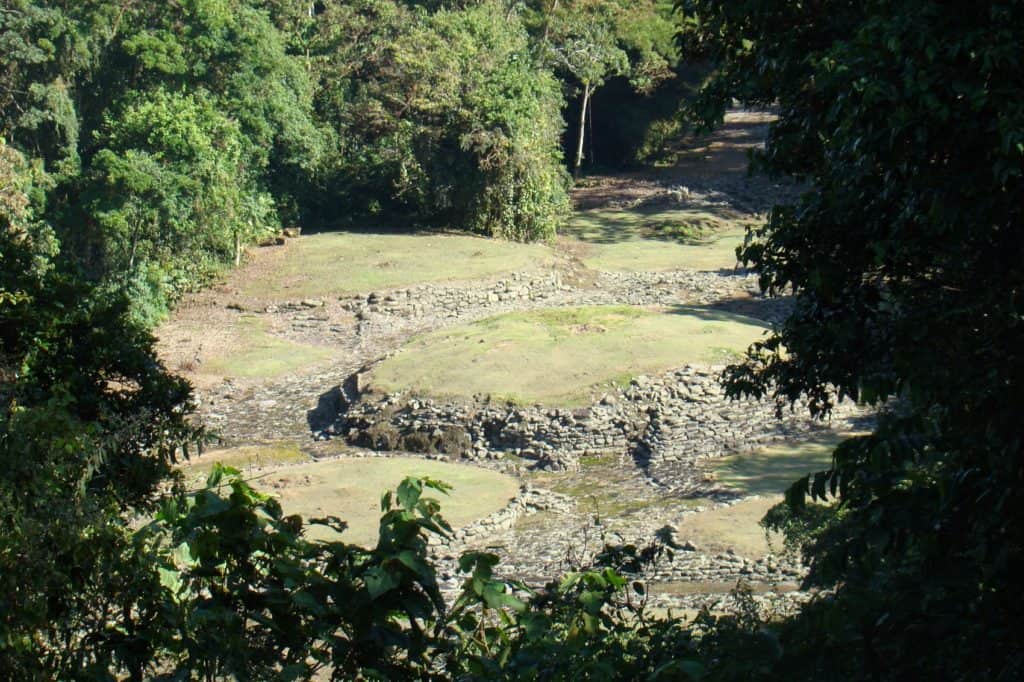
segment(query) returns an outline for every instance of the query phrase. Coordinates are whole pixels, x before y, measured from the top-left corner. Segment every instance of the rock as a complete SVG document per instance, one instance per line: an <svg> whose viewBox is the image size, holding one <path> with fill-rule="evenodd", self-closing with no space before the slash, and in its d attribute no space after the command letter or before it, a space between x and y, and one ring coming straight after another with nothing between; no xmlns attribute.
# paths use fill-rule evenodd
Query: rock
<svg viewBox="0 0 1024 682"><path fill-rule="evenodd" d="M289 238L298 238L301 233L301 228L296 226L290 227L285 227L282 231L283 236Z"/></svg>

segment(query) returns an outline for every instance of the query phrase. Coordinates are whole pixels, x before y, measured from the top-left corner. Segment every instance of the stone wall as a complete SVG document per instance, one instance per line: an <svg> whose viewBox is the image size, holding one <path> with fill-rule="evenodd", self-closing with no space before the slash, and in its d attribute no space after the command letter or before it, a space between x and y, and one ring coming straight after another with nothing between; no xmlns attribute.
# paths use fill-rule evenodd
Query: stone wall
<svg viewBox="0 0 1024 682"><path fill-rule="evenodd" d="M343 300L342 306L361 320L434 318L440 321L491 313L551 306L582 305L676 305L682 302L695 305L715 305L724 309L737 308L736 312L770 320L780 318L790 306L786 299L767 299L760 296L755 276L741 270L715 272L687 270L656 272L598 272L588 287L580 288L564 283L557 269L546 273L517 273L487 284L446 285L428 284L349 297ZM287 310L301 311L317 301L292 302Z"/></svg>
<svg viewBox="0 0 1024 682"><path fill-rule="evenodd" d="M458 317L469 311L484 307L527 301L544 301L563 289L561 277L557 271L542 274L514 273L507 278L484 285L477 283L459 286L424 285L354 296L347 300L343 305L361 319L373 314L411 318L425 316Z"/></svg>
<svg viewBox="0 0 1024 682"><path fill-rule="evenodd" d="M632 380L629 386L607 393L588 407L575 409L499 405L476 401L443 401L402 394L361 394L345 400L341 417L335 429L354 445L385 450L403 449L422 452L437 452L474 460L499 459L509 456L521 457L534 467L559 470L578 468L581 456L612 451L628 451L655 474L663 466L678 471L694 470L693 464L703 458L751 448L822 427L798 410L777 420L773 404L764 401L727 399L718 381L721 369L687 366L655 377L641 376Z"/></svg>

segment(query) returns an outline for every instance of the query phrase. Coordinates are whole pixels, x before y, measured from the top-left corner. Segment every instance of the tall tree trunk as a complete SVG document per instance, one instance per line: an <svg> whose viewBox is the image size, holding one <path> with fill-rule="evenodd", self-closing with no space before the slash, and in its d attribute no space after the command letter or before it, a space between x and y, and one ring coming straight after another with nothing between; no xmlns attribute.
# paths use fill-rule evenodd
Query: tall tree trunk
<svg viewBox="0 0 1024 682"><path fill-rule="evenodd" d="M551 8L546 17L545 24L543 39L544 42L547 42L549 35L551 18L558 9L559 0L553 0Z"/></svg>
<svg viewBox="0 0 1024 682"><path fill-rule="evenodd" d="M590 83L584 83L584 90L581 105L577 147L573 173L575 178L579 177L581 170L584 146L586 118L589 101L592 93Z"/></svg>

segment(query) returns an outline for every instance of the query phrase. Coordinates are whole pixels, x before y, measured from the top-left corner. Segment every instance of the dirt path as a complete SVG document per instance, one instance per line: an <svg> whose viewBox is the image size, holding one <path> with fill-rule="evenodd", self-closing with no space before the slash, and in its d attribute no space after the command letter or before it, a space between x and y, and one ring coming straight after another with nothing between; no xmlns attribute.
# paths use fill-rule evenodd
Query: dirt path
<svg viewBox="0 0 1024 682"><path fill-rule="evenodd" d="M776 118L770 112L734 111L727 114L723 126L709 135L685 139L680 143L675 165L610 175L588 175L570 192L575 206L579 210L609 207L629 207L647 203L675 190L685 188L692 191L713 192L729 199L737 209L754 213L764 212L785 192L790 189L788 184L761 177L751 177L747 175L749 153L762 148L769 124Z"/></svg>

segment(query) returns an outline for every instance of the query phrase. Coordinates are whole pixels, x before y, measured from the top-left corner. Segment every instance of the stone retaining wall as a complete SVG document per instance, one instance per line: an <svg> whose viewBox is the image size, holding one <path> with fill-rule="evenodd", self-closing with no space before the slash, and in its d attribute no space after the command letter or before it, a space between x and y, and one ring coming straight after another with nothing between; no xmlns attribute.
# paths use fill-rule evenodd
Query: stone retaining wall
<svg viewBox="0 0 1024 682"><path fill-rule="evenodd" d="M428 284L349 297L342 302L343 307L362 321L397 317L404 319L435 318L439 320L478 316L483 313L566 305L675 305L681 302L696 305L720 304L724 308L735 307L737 300L746 299L738 312L770 320L781 318L790 305L785 299L767 299L760 296L755 276L742 270L717 272L711 271L676 270L660 272L598 272L590 287L578 288L564 283L558 270L542 274L516 273L486 285L444 285ZM288 310L301 311L317 301L293 302Z"/></svg>
<svg viewBox="0 0 1024 682"><path fill-rule="evenodd" d="M524 483L515 497L502 509L459 529L454 530L450 538L445 539L435 535L430 537L430 542L435 551L445 551L449 553L457 553L461 548L474 541L488 538L498 532L511 529L517 520L526 515L542 511L556 511L562 513L573 513L575 509L575 501L570 497Z"/></svg>
<svg viewBox="0 0 1024 682"><path fill-rule="evenodd" d="M353 296L343 305L361 319L372 314L386 315L410 318L424 316L459 317L468 310L520 301L544 301L563 289L561 277L557 271L543 274L516 273L485 286L479 284L456 286L422 285L383 292L373 292L366 296Z"/></svg>
<svg viewBox="0 0 1024 682"><path fill-rule="evenodd" d="M436 452L476 460L519 456L538 468L561 470L578 468L581 456L612 451L629 451L643 464L653 469L666 465L684 469L703 458L752 448L758 445L822 427L798 410L777 420L773 404L765 401L727 399L718 381L721 368L685 367L657 376L639 376L629 386L607 393L589 407L574 409L512 406L465 401L442 401L401 394L362 394L346 402L340 422L334 427L352 444L376 449Z"/></svg>

